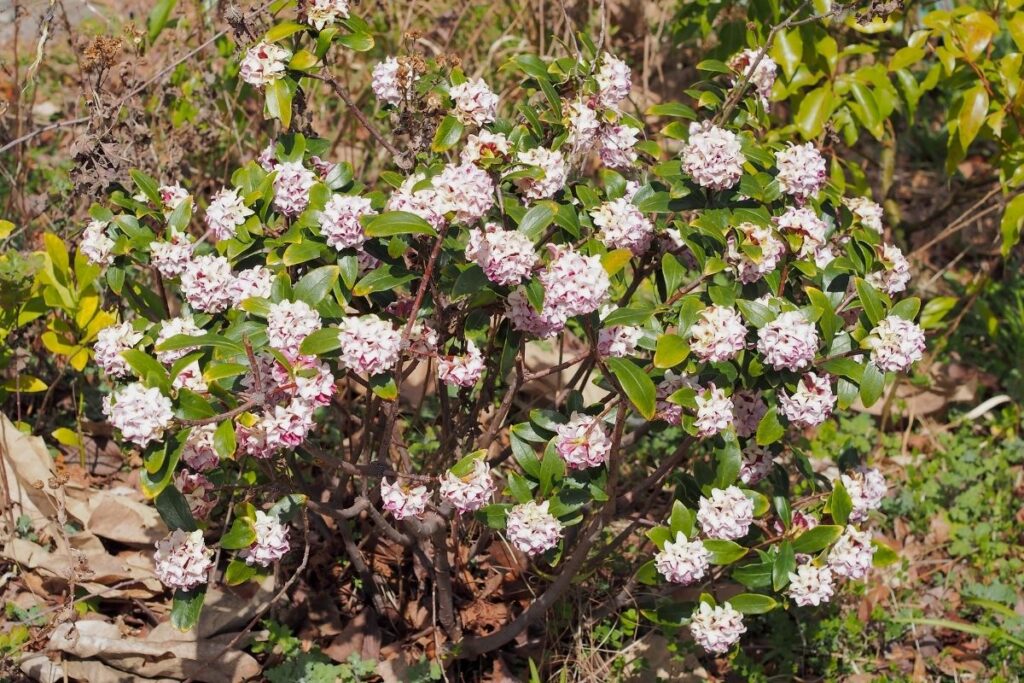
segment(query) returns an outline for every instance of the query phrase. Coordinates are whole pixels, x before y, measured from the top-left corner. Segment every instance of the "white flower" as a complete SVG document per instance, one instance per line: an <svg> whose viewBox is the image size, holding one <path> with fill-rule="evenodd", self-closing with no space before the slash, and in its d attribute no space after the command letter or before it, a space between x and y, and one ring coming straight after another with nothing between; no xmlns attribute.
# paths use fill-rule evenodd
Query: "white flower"
<svg viewBox="0 0 1024 683"><path fill-rule="evenodd" d="M599 418L573 412L568 422L557 426L555 446L557 452L571 469L583 469L602 465L606 462L611 451L612 443Z"/></svg>
<svg viewBox="0 0 1024 683"><path fill-rule="evenodd" d="M755 282L776 269L785 252L785 243L777 237L775 232L772 228L748 222L743 222L735 228L735 234L729 236L726 254L726 258L737 274L741 282L745 284ZM752 255L743 249L743 247L755 247L759 252Z"/></svg>
<svg viewBox="0 0 1024 683"><path fill-rule="evenodd" d="M594 107L584 99L578 99L568 104L568 124L569 132L568 143L576 152L588 146L596 139L601 127L601 123Z"/></svg>
<svg viewBox="0 0 1024 683"><path fill-rule="evenodd" d="M909 369L914 363L922 358L925 347L925 336L923 331L917 324L894 315L889 315L878 322L865 341L871 350L870 358L872 363L884 372L903 372Z"/></svg>
<svg viewBox="0 0 1024 683"><path fill-rule="evenodd" d="M523 233L511 230L507 231L495 223L487 223L483 230L474 229L469 232L469 240L465 251L466 257L479 265L489 280L500 285L510 286L518 284L530 276L537 260L532 241Z"/></svg>
<svg viewBox="0 0 1024 683"><path fill-rule="evenodd" d="M834 574L851 579L861 579L866 576L872 565L874 551L871 532L865 531L860 531L848 524L839 540L833 546L829 552L828 565Z"/></svg>
<svg viewBox="0 0 1024 683"><path fill-rule="evenodd" d="M529 302L522 287L509 294L506 300L506 315L515 329L543 339L551 337L557 334L563 329L568 318L567 313L562 309L550 306L545 302L543 311L537 312Z"/></svg>
<svg viewBox="0 0 1024 683"><path fill-rule="evenodd" d="M249 216L253 215L253 211L245 205L236 188L225 188L218 192L214 197L206 211L205 221L211 236L216 241L226 240L235 236L238 227L244 223Z"/></svg>
<svg viewBox="0 0 1024 683"><path fill-rule="evenodd" d="M321 328L321 319L319 313L303 301L283 301L276 303L272 303L267 314L267 341L270 347L280 351L290 358L296 358L299 354L299 347L306 337Z"/></svg>
<svg viewBox="0 0 1024 683"><path fill-rule="evenodd" d="M99 265L110 265L113 261L112 249L116 243L107 234L108 223L104 221L94 220L88 224L83 233L79 249L87 258L90 262Z"/></svg>
<svg viewBox="0 0 1024 683"><path fill-rule="evenodd" d="M276 518L257 509L254 524L256 538L253 544L239 552L239 556L248 564L266 567L282 558L290 548L288 537L288 528Z"/></svg>
<svg viewBox="0 0 1024 683"><path fill-rule="evenodd" d="M511 148L508 140L504 134L491 132L486 130L481 130L477 133L469 135L461 153L460 159L463 164L476 163L482 160L501 159L508 157Z"/></svg>
<svg viewBox="0 0 1024 683"><path fill-rule="evenodd" d="M666 541L661 551L655 555L655 566L658 572L670 582L688 585L697 582L705 576L709 567L711 555L700 540L688 541L683 532L677 532L675 541Z"/></svg>
<svg viewBox="0 0 1024 683"><path fill-rule="evenodd" d="M562 312L568 317L587 314L597 310L607 300L610 282L599 256L585 256L568 247L558 246L551 248L553 256L547 267L538 277L545 290L544 309L556 309Z"/></svg>
<svg viewBox="0 0 1024 683"><path fill-rule="evenodd" d="M319 216L320 231L326 239L328 245L340 251L347 248L360 248L366 239L366 235L360 217L376 215L376 211L371 208L371 202L368 198L352 195L333 195L328 201Z"/></svg>
<svg viewBox="0 0 1024 683"><path fill-rule="evenodd" d="M817 606L829 602L834 592L834 586L832 572L828 567L816 567L812 564L805 564L798 567L796 572L789 572L790 584L787 593L798 606L812 605Z"/></svg>
<svg viewBox="0 0 1024 683"><path fill-rule="evenodd" d="M324 29L326 25L336 22L339 17L343 19L348 18L349 14L349 0L309 0L306 9L307 22L319 31Z"/></svg>
<svg viewBox="0 0 1024 683"><path fill-rule="evenodd" d="M220 459L214 445L214 437L217 425L210 424L192 427L186 439L182 454L182 461L190 468L198 472L205 472L218 466Z"/></svg>
<svg viewBox="0 0 1024 683"><path fill-rule="evenodd" d="M597 351L603 357L626 357L635 354L639 340L643 337L643 329L633 326L615 326L603 328L599 331Z"/></svg>
<svg viewBox="0 0 1024 683"><path fill-rule="evenodd" d="M228 284L228 293L234 306L240 306L243 301L252 298L267 298L271 297L274 273L262 265L240 271Z"/></svg>
<svg viewBox="0 0 1024 683"><path fill-rule="evenodd" d="M158 579L167 587L187 591L199 585L207 582L207 575L213 564L212 559L213 551L206 548L202 531L198 530L191 532L177 529L156 543L156 551L154 555L155 573Z"/></svg>
<svg viewBox="0 0 1024 683"><path fill-rule="evenodd" d="M491 469L484 458L480 458L474 461L472 473L465 477L459 478L449 469L441 479L439 491L442 498L448 501L461 513L473 511L480 508L492 497L496 490L496 486L491 475Z"/></svg>
<svg viewBox="0 0 1024 683"><path fill-rule="evenodd" d="M164 210L165 215L170 215L171 212L180 206L183 201L189 197L189 193L178 182L172 185L161 186L158 191Z"/></svg>
<svg viewBox="0 0 1024 683"><path fill-rule="evenodd" d="M850 473L841 474L841 480L852 501L852 510L849 517L850 522L861 522L867 519L870 511L879 508L887 490L887 485L884 477L878 469L861 469Z"/></svg>
<svg viewBox="0 0 1024 683"><path fill-rule="evenodd" d="M802 376L798 382L795 390L791 393L783 391L779 393L778 400L781 411L790 421L798 425L813 427L821 424L831 415L836 399L831 386L831 378L827 375L817 375L813 371Z"/></svg>
<svg viewBox="0 0 1024 683"><path fill-rule="evenodd" d="M186 300L195 309L209 313L217 313L223 311L233 302L229 289L234 280L229 262L223 257L210 254L196 257L186 267L181 277L181 290Z"/></svg>
<svg viewBox="0 0 1024 683"><path fill-rule="evenodd" d="M186 389L198 393L204 393L208 391L208 386L203 376L198 360L194 360L179 371L174 377L172 383L172 387L176 389Z"/></svg>
<svg viewBox="0 0 1024 683"><path fill-rule="evenodd" d="M144 448L151 442L160 440L174 418L172 402L156 388L146 388L140 383L132 383L121 388L113 394L109 416L111 424L122 433L124 439Z"/></svg>
<svg viewBox="0 0 1024 683"><path fill-rule="evenodd" d="M719 362L731 359L744 348L747 330L740 315L733 308L716 305L712 305L702 310L698 321L691 326L690 347L694 354L704 362Z"/></svg>
<svg viewBox="0 0 1024 683"><path fill-rule="evenodd" d="M883 234L883 222L884 212L881 206L869 198L865 197L852 197L843 199L846 205L863 226L880 234Z"/></svg>
<svg viewBox="0 0 1024 683"><path fill-rule="evenodd" d="M654 226L631 202L623 197L603 203L590 211L595 226L599 231L598 237L602 243L610 248L622 248L631 250L634 255L640 255L649 248L654 231Z"/></svg>
<svg viewBox="0 0 1024 683"><path fill-rule="evenodd" d="M515 505L507 512L507 534L510 542L518 549L528 555L537 555L555 546L561 537L563 529L561 522L548 512L550 500L539 504L534 501L530 501L524 504Z"/></svg>
<svg viewBox="0 0 1024 683"><path fill-rule="evenodd" d="M767 405L758 393L748 390L735 391L732 397L734 421L737 435L742 438L753 436L756 432L759 422L767 412Z"/></svg>
<svg viewBox="0 0 1024 683"><path fill-rule="evenodd" d="M787 148L776 153L777 178L781 191L794 197L797 202L802 204L809 198L815 198L827 180L827 165L825 159L811 142L800 145L791 144Z"/></svg>
<svg viewBox="0 0 1024 683"><path fill-rule="evenodd" d="M168 241L154 241L150 245L151 262L161 275L166 278L174 278L180 275L191 261L193 249L193 245L187 234L174 232Z"/></svg>
<svg viewBox="0 0 1024 683"><path fill-rule="evenodd" d="M418 77L410 66L393 57L388 57L385 61L378 64L373 69L371 86L378 99L385 104L396 106L412 93L412 87Z"/></svg>
<svg viewBox="0 0 1024 683"><path fill-rule="evenodd" d="M899 248L893 244L884 244L881 248L881 258L883 266L882 270L869 273L865 280L875 287L884 291L891 296L905 290L911 278L909 263Z"/></svg>
<svg viewBox="0 0 1024 683"><path fill-rule="evenodd" d="M454 220L468 225L477 222L495 203L494 184L487 172L474 164L463 164L458 166L447 165L433 181L437 204L441 213L455 213Z"/></svg>
<svg viewBox="0 0 1024 683"><path fill-rule="evenodd" d="M623 61L608 53L602 53L600 67L595 77L598 88L598 99L603 106L613 107L627 97L631 89L631 70Z"/></svg>
<svg viewBox="0 0 1024 683"><path fill-rule="evenodd" d="M121 356L121 352L134 348L143 338L143 334L135 331L131 322L126 322L109 326L99 331L94 346L95 361L109 377L123 377L129 373L129 366L126 360Z"/></svg>
<svg viewBox="0 0 1024 683"><path fill-rule="evenodd" d="M753 503L737 486L730 486L725 489L713 488L710 498L701 497L696 517L703 531L711 538L731 540L741 538L747 534L753 521Z"/></svg>
<svg viewBox="0 0 1024 683"><path fill-rule="evenodd" d="M690 137L681 152L683 171L690 176L699 185L715 191L728 189L736 185L742 176L744 159L739 139L733 132L716 126L707 121L702 123L692 122L689 128Z"/></svg>
<svg viewBox="0 0 1024 683"><path fill-rule="evenodd" d="M767 363L777 370L801 371L807 368L813 361L817 351L819 341L814 324L808 321L800 311L782 312L777 318L760 329L757 348Z"/></svg>
<svg viewBox="0 0 1024 683"><path fill-rule="evenodd" d="M775 217L774 221L780 231L793 233L799 235L803 238L802 245L799 253L799 257L814 256L824 245L829 226L812 210L807 208L788 207L782 215Z"/></svg>
<svg viewBox="0 0 1024 683"><path fill-rule="evenodd" d="M421 217L439 231L446 223L444 215L449 208L445 203L441 201L431 181L428 186L417 189L413 189L425 180L425 175L421 173L416 173L405 180L399 189L392 194L388 202L387 209L391 211L405 211Z"/></svg>
<svg viewBox="0 0 1024 683"><path fill-rule="evenodd" d="M339 327L339 337L341 344L341 354L340 359L343 365L358 374L372 376L392 369L399 361L401 354L401 333L395 330L392 324L372 314L346 318Z"/></svg>
<svg viewBox="0 0 1024 683"><path fill-rule="evenodd" d="M477 79L451 87L450 94L455 104L455 108L452 113L462 124L481 126L494 120L496 116L498 96L494 94L483 80Z"/></svg>
<svg viewBox="0 0 1024 683"><path fill-rule="evenodd" d="M777 73L777 63L767 54L761 54L760 50L747 49L736 54L728 61L728 66L738 73L743 77L749 77L749 82L764 106L768 106L769 98ZM754 64L760 54L761 58L754 67ZM738 79L734 79L734 86L738 85Z"/></svg>
<svg viewBox="0 0 1024 683"><path fill-rule="evenodd" d="M458 356L439 356L437 366L439 380L444 383L457 385L463 387L473 387L484 371L485 366L482 354L472 341L468 340L466 346L466 353Z"/></svg>
<svg viewBox="0 0 1024 683"><path fill-rule="evenodd" d="M287 216L293 217L302 212L308 206L310 189L316 183L317 177L313 172L307 169L300 162L290 161L281 163L276 170L277 175L274 180L274 196L273 205L276 210Z"/></svg>
<svg viewBox="0 0 1024 683"><path fill-rule="evenodd" d="M518 161L522 164L539 168L543 172L540 178L523 177L515 180L515 185L528 201L549 198L565 187L568 176L568 167L561 152L539 147L534 149L518 152Z"/></svg>
<svg viewBox="0 0 1024 683"><path fill-rule="evenodd" d="M183 495L193 516L200 519L206 518L216 504L214 493L215 487L203 474L190 472L186 470L179 470L174 477L174 485Z"/></svg>
<svg viewBox="0 0 1024 683"><path fill-rule="evenodd" d="M641 133L639 129L623 124L615 124L602 127L599 137L601 162L609 168L622 169L630 169L634 167L638 156L634 148Z"/></svg>
<svg viewBox="0 0 1024 683"><path fill-rule="evenodd" d="M697 410L695 424L699 437L709 437L726 429L733 423L733 405L731 399L726 396L724 390L717 388L715 384L711 382L706 389L697 392L695 399Z"/></svg>
<svg viewBox="0 0 1024 683"><path fill-rule="evenodd" d="M758 483L771 472L773 461L773 455L768 448L757 445L755 441L751 441L743 448L741 468L739 478L745 485L752 486Z"/></svg>
<svg viewBox="0 0 1024 683"><path fill-rule="evenodd" d="M244 81L254 86L262 87L285 76L288 61L293 57L290 51L278 45L261 41L249 49L241 62L239 75Z"/></svg>
<svg viewBox="0 0 1024 683"><path fill-rule="evenodd" d="M696 643L709 652L720 654L727 652L746 630L742 620L742 614L736 610L727 602L713 608L707 603L702 601L691 617L690 630Z"/></svg>
<svg viewBox="0 0 1024 683"><path fill-rule="evenodd" d="M268 454L280 449L293 449L301 445L315 426L314 413L315 405L301 398L293 398L290 402L284 405L275 405L272 410L268 410L260 420L259 427L265 437L265 447Z"/></svg>
<svg viewBox="0 0 1024 683"><path fill-rule="evenodd" d="M418 517L423 514L430 497L430 493L426 486L421 486L406 488L398 481L391 485L385 477L381 483L382 504L386 512L390 512L396 519L400 520L410 517Z"/></svg>

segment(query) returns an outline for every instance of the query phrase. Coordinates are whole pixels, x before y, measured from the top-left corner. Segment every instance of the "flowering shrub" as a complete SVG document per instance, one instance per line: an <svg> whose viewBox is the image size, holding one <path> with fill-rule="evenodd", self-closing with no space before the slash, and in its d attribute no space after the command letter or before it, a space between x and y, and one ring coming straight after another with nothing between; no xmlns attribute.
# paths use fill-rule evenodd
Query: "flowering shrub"
<svg viewBox="0 0 1024 683"><path fill-rule="evenodd" d="M241 76L284 132L212 197L190 196L184 179L132 175L138 188L113 194L110 207L96 207L78 250L104 271L109 296L121 299L124 316L97 336L96 361L116 385L105 407L124 444L142 451L141 484L173 531L156 549L157 575L175 592L174 624L194 626L208 580L244 583L308 544L308 511L402 545L423 564L452 656L469 658L502 646L543 615L577 575L598 565L648 518L657 518L629 584L698 585L690 601L668 600L645 613L656 625L689 627L696 642L711 653L726 652L745 632L744 615L829 602L846 579L862 579L873 560L890 558L865 529L887 488L879 472L866 466L815 473L802 450L804 431L858 401L870 406L883 394L887 373L906 372L924 351L917 298L892 299L906 287L906 261L879 233L880 212L868 197L843 198L815 144L793 145L761 125L775 65L756 48L736 56L731 72L701 88L747 95L746 109L736 115L713 98L698 112L679 102L656 105L649 115L671 120L656 136L624 106L630 91L630 67L583 39L582 55L549 61L523 54L508 64L523 80L508 102L449 62L407 55L390 58L372 68L377 117L357 113L396 167L370 179L326 159L328 143L296 130L293 106L320 81L351 103L323 66L333 44L365 48L369 29L341 2L314 2L298 20L280 21L241 58ZM553 578L531 607L493 634L466 636L453 607L473 586L455 587L449 557L476 552L495 533ZM520 414L515 401L528 384L563 371L567 379L543 408ZM654 463L631 462L630 451L652 432L668 431L678 444ZM573 341L586 352L531 371L526 351ZM311 470L328 476L330 496L310 485ZM406 391L418 371L420 401ZM353 565L363 565L358 546L349 543ZM428 428L437 440L417 441Z"/></svg>

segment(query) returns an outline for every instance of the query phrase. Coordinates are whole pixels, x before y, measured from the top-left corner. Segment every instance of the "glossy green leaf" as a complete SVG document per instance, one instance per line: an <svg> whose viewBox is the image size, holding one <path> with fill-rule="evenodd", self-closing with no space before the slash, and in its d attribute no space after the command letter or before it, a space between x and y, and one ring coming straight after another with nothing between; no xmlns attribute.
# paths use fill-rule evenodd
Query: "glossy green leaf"
<svg viewBox="0 0 1024 683"><path fill-rule="evenodd" d="M655 414L656 398L656 389L653 382L643 369L626 359L620 358L610 358L606 361L609 368L630 401L639 413L647 419L653 419Z"/></svg>

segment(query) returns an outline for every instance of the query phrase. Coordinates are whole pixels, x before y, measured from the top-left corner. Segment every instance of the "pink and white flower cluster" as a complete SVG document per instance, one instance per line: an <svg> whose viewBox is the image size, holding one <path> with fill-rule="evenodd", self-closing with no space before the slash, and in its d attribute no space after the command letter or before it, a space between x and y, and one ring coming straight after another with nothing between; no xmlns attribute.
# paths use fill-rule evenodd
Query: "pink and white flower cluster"
<svg viewBox="0 0 1024 683"><path fill-rule="evenodd" d="M800 311L788 311L782 313L759 330L757 349L767 363L777 370L799 371L808 368L813 361L817 352L819 340L814 324L808 321Z"/></svg>
<svg viewBox="0 0 1024 683"><path fill-rule="evenodd" d="M506 524L506 533L511 544L527 555L537 555L557 545L563 533L563 527L560 521L549 512L550 500L539 504L533 501L513 506L507 513Z"/></svg>
<svg viewBox="0 0 1024 683"><path fill-rule="evenodd" d="M700 540L688 541L685 535L678 531L674 541L666 541L662 549L655 556L655 566L659 573L671 582L686 585L692 584L702 579L706 575L711 557L711 553L706 549Z"/></svg>
<svg viewBox="0 0 1024 683"><path fill-rule="evenodd" d="M635 255L641 255L649 248L654 232L653 224L626 198L622 197L602 204L590 212L595 226L599 231L598 237L603 244L614 249L629 249Z"/></svg>
<svg viewBox="0 0 1024 683"><path fill-rule="evenodd" d="M706 122L702 123L692 122L689 129L690 136L681 153L683 170L700 186L715 191L725 190L737 185L742 175L745 160L738 137L735 133Z"/></svg>
<svg viewBox="0 0 1024 683"><path fill-rule="evenodd" d="M266 567L279 560L287 553L290 548L288 537L288 528L276 518L258 509L255 514L254 526L256 537L252 545L240 551L239 555L247 564Z"/></svg>
<svg viewBox="0 0 1024 683"><path fill-rule="evenodd" d="M742 614L731 606L728 602L713 607L706 602L701 601L693 613L689 627L695 642L708 652L720 654L727 652L747 630L743 622Z"/></svg>
<svg viewBox="0 0 1024 683"><path fill-rule="evenodd" d="M112 394L105 407L107 416L113 426L120 431L124 439L144 448L152 442L161 440L174 418L173 403L156 388L148 388L140 383L133 383L123 386Z"/></svg>
<svg viewBox="0 0 1024 683"><path fill-rule="evenodd" d="M802 145L791 145L776 153L777 178L780 189L801 204L812 198L816 197L827 181L827 165L825 159L813 144L809 142Z"/></svg>
<svg viewBox="0 0 1024 683"><path fill-rule="evenodd" d="M853 522L862 522L866 520L870 512L879 508L887 490L887 484L880 470L869 468L842 474L840 479L852 501L852 509L849 519Z"/></svg>
<svg viewBox="0 0 1024 683"><path fill-rule="evenodd" d="M598 418L574 412L567 423L556 427L557 437L555 443L556 450L570 469L582 469L599 466L607 462L613 443Z"/></svg>
<svg viewBox="0 0 1024 683"><path fill-rule="evenodd" d="M753 521L753 502L737 486L730 486L724 489L714 488L709 497L700 497L696 518L705 534L711 538L730 540L741 538L747 534Z"/></svg>
<svg viewBox="0 0 1024 683"><path fill-rule="evenodd" d="M509 286L516 285L529 277L537 261L533 243L524 233L504 229L496 223L487 223L483 229L470 230L468 243L465 252L466 258L478 264L490 281L500 285Z"/></svg>
<svg viewBox="0 0 1024 683"><path fill-rule="evenodd" d="M831 388L831 378L827 375L819 375L813 372L809 372L801 377L797 384L796 389L792 392L783 391L778 395L778 400L781 411L790 421L798 425L812 427L822 424L831 414L837 399Z"/></svg>
<svg viewBox="0 0 1024 683"><path fill-rule="evenodd" d="M441 479L439 490L441 497L448 501L461 513L471 512L480 508L491 499L497 488L492 475L490 466L484 458L479 458L473 462L473 470L468 476L458 477L449 469Z"/></svg>
<svg viewBox="0 0 1024 683"><path fill-rule="evenodd" d="M410 517L418 517L422 516L431 497L431 493L425 485L415 486L406 486L398 480L391 484L385 477L381 483L380 491L384 510L392 514L396 519L400 520Z"/></svg>
<svg viewBox="0 0 1024 683"><path fill-rule="evenodd" d="M740 315L732 308L716 305L712 305L701 311L699 319L691 326L690 350L704 362L718 362L730 360L745 347L746 328Z"/></svg>
<svg viewBox="0 0 1024 683"><path fill-rule="evenodd" d="M747 49L736 54L728 61L728 66L743 77L749 79L749 83L756 93L764 106L768 106L771 91L777 76L778 65L767 53L760 50ZM734 86L738 84L734 79Z"/></svg>
<svg viewBox="0 0 1024 683"><path fill-rule="evenodd" d="M925 336L923 331L917 324L894 315L889 315L878 322L866 339L866 343L871 350L870 361L884 372L903 372L909 369L914 363L922 358L925 347Z"/></svg>
<svg viewBox="0 0 1024 683"><path fill-rule="evenodd" d="M339 338L341 345L341 361L344 366L360 375L372 376L389 370L397 364L401 356L401 333L395 329L391 323L373 314L346 318L339 327Z"/></svg>
<svg viewBox="0 0 1024 683"><path fill-rule="evenodd" d="M122 352L133 348L143 339L144 335L134 329L132 323L127 321L120 324L112 325L99 331L94 347L95 360L107 375L113 378L125 377L129 373L129 365L122 355Z"/></svg>
<svg viewBox="0 0 1024 683"><path fill-rule="evenodd" d="M167 536L156 543L156 551L154 555L155 573L158 579L169 588L187 591L207 582L209 572L213 565L212 559L213 550L206 548L202 530L188 532L177 528Z"/></svg>

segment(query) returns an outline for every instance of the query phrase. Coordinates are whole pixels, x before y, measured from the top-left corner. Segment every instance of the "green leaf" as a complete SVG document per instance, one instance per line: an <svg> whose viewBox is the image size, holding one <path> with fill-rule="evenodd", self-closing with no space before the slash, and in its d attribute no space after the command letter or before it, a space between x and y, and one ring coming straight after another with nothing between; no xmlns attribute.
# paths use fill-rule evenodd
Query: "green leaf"
<svg viewBox="0 0 1024 683"><path fill-rule="evenodd" d="M864 363L864 368L859 387L860 398L865 407L869 407L875 403L881 396L884 390L885 380L884 374L871 362Z"/></svg>
<svg viewBox="0 0 1024 683"><path fill-rule="evenodd" d="M899 560L899 556L897 552L888 546L877 541L872 540L872 544L874 549L872 564L874 567L879 568L891 565Z"/></svg>
<svg viewBox="0 0 1024 683"><path fill-rule="evenodd" d="M980 130L988 113L989 103L989 97L984 85L978 85L964 92L962 103L957 120L957 130L961 147L965 152Z"/></svg>
<svg viewBox="0 0 1024 683"><path fill-rule="evenodd" d="M204 584L189 591L179 589L174 593L170 621L174 628L183 632L188 631L195 627L198 622L208 586Z"/></svg>
<svg viewBox="0 0 1024 683"><path fill-rule="evenodd" d="M357 52L365 52L371 50L375 44L375 40L371 34L364 32L357 32L350 34L344 35L337 37L337 42Z"/></svg>
<svg viewBox="0 0 1024 683"><path fill-rule="evenodd" d="M787 80L791 80L797 68L803 61L803 45L799 29L791 28L778 34L777 38L771 49L771 56L782 68Z"/></svg>
<svg viewBox="0 0 1024 683"><path fill-rule="evenodd" d="M751 563L734 568L731 571L732 578L748 588L764 588L772 586L772 577L773 565L770 561L762 560L761 562Z"/></svg>
<svg viewBox="0 0 1024 683"><path fill-rule="evenodd" d="M863 309L870 322L875 326L885 315L885 307L876 289L862 278L857 277L855 281L856 290Z"/></svg>
<svg viewBox="0 0 1024 683"><path fill-rule="evenodd" d="M321 245L311 241L303 241L289 244L282 256L283 265L290 266L298 265L319 258L321 254Z"/></svg>
<svg viewBox="0 0 1024 683"><path fill-rule="evenodd" d="M1020 238L1022 223L1024 223L1024 192L1013 197L1008 203L1002 217L1000 226L1002 238L1001 253L1004 258L1008 256L1013 247L1019 242Z"/></svg>
<svg viewBox="0 0 1024 683"><path fill-rule="evenodd" d="M298 32L305 30L308 26L294 21L283 21L271 27L267 32L265 36L265 41L269 43L274 43L284 39Z"/></svg>
<svg viewBox="0 0 1024 683"><path fill-rule="evenodd" d="M759 422L756 433L756 443L761 446L766 446L776 442L783 437L785 430L778 418L777 409L773 407L766 412L766 413Z"/></svg>
<svg viewBox="0 0 1024 683"><path fill-rule="evenodd" d="M664 548L665 543L674 541L675 535L668 527L660 526L659 526L648 529L645 534L658 548L660 550Z"/></svg>
<svg viewBox="0 0 1024 683"><path fill-rule="evenodd" d="M506 527L507 521L507 514L512 505L508 504L492 504L477 510L475 514L476 518L487 526L492 529L502 529Z"/></svg>
<svg viewBox="0 0 1024 683"><path fill-rule="evenodd" d="M518 231L524 233L530 240L535 242L540 239L544 232L554 219L556 213L551 207L550 203L539 203L529 209L519 222Z"/></svg>
<svg viewBox="0 0 1024 683"><path fill-rule="evenodd" d="M219 424L214 434L214 446L215 450L222 459L229 459L233 458L236 448L236 438L233 420L228 419Z"/></svg>
<svg viewBox="0 0 1024 683"><path fill-rule="evenodd" d="M824 549L836 541L842 533L844 526L836 525L819 525L805 532L795 539L793 543L793 550L798 553L812 554Z"/></svg>
<svg viewBox="0 0 1024 683"><path fill-rule="evenodd" d="M401 273L392 265L386 264L368 273L356 283L352 289L353 295L361 297L377 292L391 290L415 279L415 275L408 273Z"/></svg>
<svg viewBox="0 0 1024 683"><path fill-rule="evenodd" d="M294 287L293 294L295 298L315 307L325 299L340 277L340 268L336 265L329 265L317 268L305 274Z"/></svg>
<svg viewBox="0 0 1024 683"><path fill-rule="evenodd" d="M404 234L419 234L436 236L436 231L421 217L411 213L400 211L391 211L375 216L366 223L365 228L366 235L370 237L381 237Z"/></svg>
<svg viewBox="0 0 1024 683"><path fill-rule="evenodd" d="M134 182L146 197L154 204L158 206L162 204L161 198L159 192L159 186L156 180L144 173L133 168L129 173Z"/></svg>
<svg viewBox="0 0 1024 683"><path fill-rule="evenodd" d="M304 49L294 54L288 65L289 69L303 72L312 70L319 62L317 56L308 50Z"/></svg>
<svg viewBox="0 0 1024 683"><path fill-rule="evenodd" d="M726 601L734 609L743 614L764 614L774 609L778 604L773 598L764 595L748 593L744 593L733 596Z"/></svg>
<svg viewBox="0 0 1024 683"><path fill-rule="evenodd" d="M388 374L379 374L370 378L371 389L375 395L386 401L394 401L398 396L398 389L394 377Z"/></svg>
<svg viewBox="0 0 1024 683"><path fill-rule="evenodd" d="M436 153L444 152L450 149L458 143L464 131L464 125L455 117L447 114L438 126L435 132L431 146L431 150Z"/></svg>
<svg viewBox="0 0 1024 683"><path fill-rule="evenodd" d="M312 333L305 338L300 345L300 353L307 355L322 355L340 348L341 344L338 329L333 328L323 328Z"/></svg>
<svg viewBox="0 0 1024 683"><path fill-rule="evenodd" d="M233 522L230 530L221 537L220 542L221 547L225 549L234 550L248 548L256 539L256 532L252 520L244 517L236 517Z"/></svg>
<svg viewBox="0 0 1024 683"><path fill-rule="evenodd" d="M760 329L775 319L775 314L769 307L757 301L745 300L736 300L736 305L746 320L756 328Z"/></svg>
<svg viewBox="0 0 1024 683"><path fill-rule="evenodd" d="M507 483L509 491L513 498L520 504L526 503L533 500L533 494L528 480L515 472L509 472L507 478Z"/></svg>
<svg viewBox="0 0 1024 683"><path fill-rule="evenodd" d="M812 90L804 96L798 107L794 122L804 139L815 139L820 135L832 112L834 104L833 92L830 83Z"/></svg>
<svg viewBox="0 0 1024 683"><path fill-rule="evenodd" d="M836 479L830 498L829 507L831 516L837 524L844 525L848 523L850 513L852 512L853 506L852 500L841 479Z"/></svg>
<svg viewBox="0 0 1024 683"><path fill-rule="evenodd" d="M695 525L696 515L694 511L689 509L679 500L674 500L672 510L669 521L669 528L673 539L678 532L682 532L687 538L693 537L695 530Z"/></svg>
<svg viewBox="0 0 1024 683"><path fill-rule="evenodd" d="M686 360L690 351L687 341L675 334L664 334L658 338L653 362L655 367L661 369L672 368Z"/></svg>
<svg viewBox="0 0 1024 683"><path fill-rule="evenodd" d="M180 491L173 486L167 486L154 500L155 507L166 525L172 530L179 529L190 532L197 529L197 525L186 500Z"/></svg>
<svg viewBox="0 0 1024 683"><path fill-rule="evenodd" d="M794 546L789 540L785 540L779 545L779 549L772 566L772 586L774 590L779 591L783 589L789 582L789 573L793 572L796 566Z"/></svg>
<svg viewBox="0 0 1024 683"><path fill-rule="evenodd" d="M177 0L157 0L150 13L147 21L148 29L148 39L150 44L154 43L156 39L167 25L170 15L176 4Z"/></svg>
<svg viewBox="0 0 1024 683"><path fill-rule="evenodd" d="M703 541L704 548L711 553L710 563L716 565L728 565L744 557L749 550L732 541L717 539L707 539Z"/></svg>
<svg viewBox="0 0 1024 683"><path fill-rule="evenodd" d="M556 483L562 480L565 470L565 462L558 453L554 445L554 440L552 440L545 449L541 462L539 478L540 486L540 493L542 497L547 497Z"/></svg>
<svg viewBox="0 0 1024 683"><path fill-rule="evenodd" d="M692 108L677 102L670 102L650 106L646 112L646 116L661 116L690 119L696 119L696 113Z"/></svg>
<svg viewBox="0 0 1024 683"><path fill-rule="evenodd" d="M730 430L721 434L724 443L723 447L716 449L715 453L716 465L716 474L714 482L714 487L723 489L734 483L738 477L742 466L742 453L735 432Z"/></svg>
<svg viewBox="0 0 1024 683"><path fill-rule="evenodd" d="M639 413L648 420L653 419L656 405L656 388L650 377L638 366L626 359L620 358L610 358L606 361L609 368L628 398Z"/></svg>
<svg viewBox="0 0 1024 683"><path fill-rule="evenodd" d="M169 394L171 389L171 382L165 367L154 358L142 351L135 349L128 349L121 353L123 358L146 386L158 388L165 394Z"/></svg>
<svg viewBox="0 0 1024 683"><path fill-rule="evenodd" d="M955 308L959 301L958 297L948 296L940 296L931 299L925 304L919 320L920 327L925 330L934 329L941 326L947 314Z"/></svg>
<svg viewBox="0 0 1024 683"><path fill-rule="evenodd" d="M734 70L732 69L722 61L713 59L707 59L698 63L695 67L699 70L714 73L733 74Z"/></svg>
<svg viewBox="0 0 1024 683"><path fill-rule="evenodd" d="M246 582L257 576L258 572L257 568L237 558L233 558L227 566L224 576L224 581L230 586L235 586Z"/></svg>
<svg viewBox="0 0 1024 683"><path fill-rule="evenodd" d="M292 114L292 101L298 85L291 78L279 78L266 85L265 89L266 107L269 116L280 120L282 127L286 129L290 126Z"/></svg>

